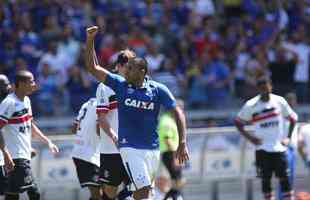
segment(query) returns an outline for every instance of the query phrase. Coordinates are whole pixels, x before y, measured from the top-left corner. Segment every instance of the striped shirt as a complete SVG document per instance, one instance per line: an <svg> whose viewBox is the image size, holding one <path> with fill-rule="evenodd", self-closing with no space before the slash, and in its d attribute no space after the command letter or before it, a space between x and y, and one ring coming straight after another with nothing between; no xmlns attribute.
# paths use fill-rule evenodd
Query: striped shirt
<svg viewBox="0 0 310 200"><path fill-rule="evenodd" d="M96 94L97 102L98 102L97 109L97 114L101 113L105 113L106 115L107 120L111 127L115 132L117 135L118 133L118 112L117 110L118 104L115 93L112 89L102 83L101 82L98 86ZM115 154L119 153L119 151L109 136L101 129L100 132L101 149L100 152L104 154Z"/></svg>
<svg viewBox="0 0 310 200"><path fill-rule="evenodd" d="M7 96L0 104L0 128L2 128L3 132L4 139L8 149L14 159L18 158L22 158L30 160L31 158L31 130L32 112L30 99L26 96L22 101L13 93Z"/></svg>
<svg viewBox="0 0 310 200"><path fill-rule="evenodd" d="M268 102L261 101L260 97L259 95L247 101L239 113L237 118L237 122L251 124L255 126L254 133L255 136L262 140L262 144L256 147L260 149L270 152L281 152L286 151L287 147L281 144L284 137L287 133L287 129L286 120L292 120L297 121L297 114L293 111L284 98L273 94L271 94Z"/></svg>

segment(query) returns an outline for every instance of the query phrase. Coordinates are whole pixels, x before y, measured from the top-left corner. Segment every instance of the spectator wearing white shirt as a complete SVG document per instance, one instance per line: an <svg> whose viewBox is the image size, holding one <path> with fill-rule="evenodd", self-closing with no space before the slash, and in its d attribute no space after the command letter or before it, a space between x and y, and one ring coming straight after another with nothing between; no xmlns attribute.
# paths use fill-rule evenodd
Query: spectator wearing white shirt
<svg viewBox="0 0 310 200"><path fill-rule="evenodd" d="M284 44L285 47L296 53L298 57L298 61L296 67L294 75L294 78L295 88L298 100L300 103L304 103L307 101L308 97L308 93L309 73L309 62L310 48L308 44L306 43L306 39L305 26L300 26L293 35L292 41L293 42Z"/></svg>
<svg viewBox="0 0 310 200"><path fill-rule="evenodd" d="M150 73L153 73L155 71L159 70L159 69L163 62L165 58L165 56L159 52L158 47L156 44L150 44L147 49L147 53L146 57L145 57L149 64Z"/></svg>

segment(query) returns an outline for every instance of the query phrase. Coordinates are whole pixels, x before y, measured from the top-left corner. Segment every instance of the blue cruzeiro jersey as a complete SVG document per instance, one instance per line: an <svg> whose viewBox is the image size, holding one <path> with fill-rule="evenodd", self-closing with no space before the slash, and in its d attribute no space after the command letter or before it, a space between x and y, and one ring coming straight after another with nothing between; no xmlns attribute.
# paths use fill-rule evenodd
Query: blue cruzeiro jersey
<svg viewBox="0 0 310 200"><path fill-rule="evenodd" d="M160 110L161 105L168 110L175 108L176 102L173 96L167 87L162 84L149 80L145 81L143 87L139 88L136 88L127 83L123 77L113 74L108 74L105 84L113 89L116 94L118 102L119 126L119 147L131 147L139 149L159 149L159 140L157 131L159 110Z"/></svg>

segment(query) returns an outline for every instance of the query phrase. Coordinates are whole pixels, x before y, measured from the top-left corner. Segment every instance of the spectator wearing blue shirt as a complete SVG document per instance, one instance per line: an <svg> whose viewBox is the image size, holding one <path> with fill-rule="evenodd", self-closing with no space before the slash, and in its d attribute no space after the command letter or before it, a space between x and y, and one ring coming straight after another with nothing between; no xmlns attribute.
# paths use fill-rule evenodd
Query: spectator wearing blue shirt
<svg viewBox="0 0 310 200"><path fill-rule="evenodd" d="M119 113L119 127L118 140L121 156L125 167L134 186L134 199L143 200L148 200L152 199L151 194L152 187L159 162L159 140L157 132L159 110L162 105L168 110L170 110L172 115L175 116L179 134L179 143L176 156L181 164L189 159L188 151L186 141L186 127L185 116L182 110L177 106L174 98L167 87L154 81L145 80L145 76L147 72L147 63L145 59L139 58L130 59L127 65L128 71L124 78L110 73L106 70L96 64L96 56L94 48L94 40L98 30L98 26L93 26L87 29L86 56L86 62L87 70L99 80L103 82L114 90L117 97Z"/></svg>

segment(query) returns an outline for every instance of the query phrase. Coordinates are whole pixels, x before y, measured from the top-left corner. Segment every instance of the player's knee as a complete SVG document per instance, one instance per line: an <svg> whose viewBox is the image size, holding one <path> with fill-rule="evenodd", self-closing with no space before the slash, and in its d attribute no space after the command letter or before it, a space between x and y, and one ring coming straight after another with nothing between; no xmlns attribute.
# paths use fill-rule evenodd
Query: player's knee
<svg viewBox="0 0 310 200"><path fill-rule="evenodd" d="M111 197L104 191L103 191L101 199L104 200L114 200L115 198L116 197Z"/></svg>
<svg viewBox="0 0 310 200"><path fill-rule="evenodd" d="M5 194L5 200L19 200L19 194Z"/></svg>
<svg viewBox="0 0 310 200"><path fill-rule="evenodd" d="M30 190L26 193L28 194L29 200L40 200L41 195L40 194L39 190L37 189L32 189L34 190Z"/></svg>
<svg viewBox="0 0 310 200"><path fill-rule="evenodd" d="M289 178L287 177L283 178L280 178L279 180L281 188L284 194L285 193L290 192L292 189L291 185L289 181Z"/></svg>
<svg viewBox="0 0 310 200"><path fill-rule="evenodd" d="M116 198L117 194L117 187L106 185L104 187L104 192L108 198L112 199Z"/></svg>
<svg viewBox="0 0 310 200"><path fill-rule="evenodd" d="M151 190L152 190L151 186L146 186L142 188L136 191L135 191L133 195L134 199L140 199L138 200L148 199L151 195Z"/></svg>
<svg viewBox="0 0 310 200"><path fill-rule="evenodd" d="M264 194L268 194L272 192L271 179L272 178L266 178L268 177L262 179L262 190Z"/></svg>
<svg viewBox="0 0 310 200"><path fill-rule="evenodd" d="M273 194L274 193L265 193L264 195L264 199L267 200L275 200L275 198Z"/></svg>
<svg viewBox="0 0 310 200"><path fill-rule="evenodd" d="M88 187L91 195L91 199L94 200L100 200L101 199L100 188L98 187Z"/></svg>

